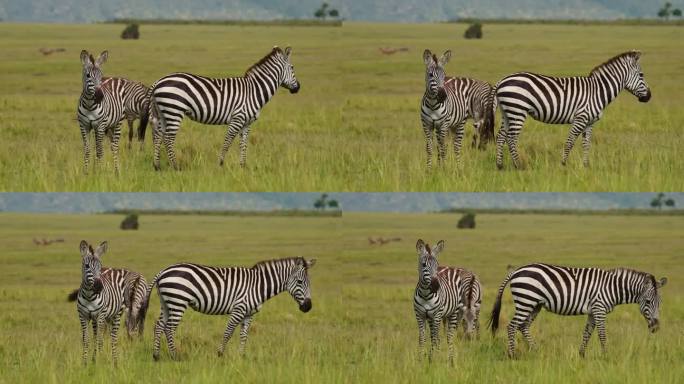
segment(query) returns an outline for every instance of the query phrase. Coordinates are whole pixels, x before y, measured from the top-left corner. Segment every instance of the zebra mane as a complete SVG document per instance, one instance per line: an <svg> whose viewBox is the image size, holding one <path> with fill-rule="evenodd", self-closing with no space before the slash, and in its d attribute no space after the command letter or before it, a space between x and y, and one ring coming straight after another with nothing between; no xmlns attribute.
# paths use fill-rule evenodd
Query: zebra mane
<svg viewBox="0 0 684 384"><path fill-rule="evenodd" d="M257 62L248 68L245 72L245 76L246 76L251 73L251 72L254 68L258 67L270 59L277 54L281 54L283 53L282 49L278 47L274 47L271 51Z"/></svg>
<svg viewBox="0 0 684 384"><path fill-rule="evenodd" d="M591 70L590 75L592 75L602 68L606 66L622 60L625 58L632 58L637 59L641 53L637 51L633 50L631 51L624 52L613 57L609 59L603 63L595 67Z"/></svg>
<svg viewBox="0 0 684 384"><path fill-rule="evenodd" d="M275 259L260 261L253 265L252 269L259 267L259 266L263 266L271 264L296 264L297 260L301 260L306 269L306 267L307 263L305 261L303 257L291 257L287 258Z"/></svg>
<svg viewBox="0 0 684 384"><path fill-rule="evenodd" d="M623 267L617 267L619 268L615 268L607 270L607 272L618 273L622 272L623 273L629 275L637 275L646 279L651 280L653 286L657 288L656 279L655 281L655 276L649 273L629 268Z"/></svg>

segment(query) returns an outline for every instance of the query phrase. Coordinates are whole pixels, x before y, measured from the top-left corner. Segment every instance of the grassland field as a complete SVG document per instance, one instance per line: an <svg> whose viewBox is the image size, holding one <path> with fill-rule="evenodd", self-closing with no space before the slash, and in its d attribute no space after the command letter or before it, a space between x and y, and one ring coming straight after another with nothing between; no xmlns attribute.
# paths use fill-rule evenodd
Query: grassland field
<svg viewBox="0 0 684 384"><path fill-rule="evenodd" d="M316 217L140 216L140 231L118 231L119 215L52 215L1 213L0 218L0 263L3 275L0 285L0 383L142 382L383 383L442 383L465 382L504 383L677 383L684 377L684 333L684 286L681 280L684 217L479 214L477 230L455 230L455 214L386 214L346 213L342 218ZM319 259L311 271L313 310L304 315L286 292L266 303L254 319L245 357L237 356L237 337L230 341L225 356L218 358L215 352L227 321L224 316L206 316L188 310L179 328L177 339L181 361L171 362L164 345L160 363L152 360L152 327L159 310L156 291L152 297L143 339L130 341L122 335L119 345L120 359L118 367L111 366L108 336L97 364L82 368L80 332L74 303L66 303L66 294L80 284L79 240L85 239L91 242L110 241L104 264L135 269L151 279L159 270L180 260L216 265L251 265L259 260L300 255ZM608 354L602 357L597 338L592 338L586 359L580 359L577 352L586 317L564 317L542 312L531 329L539 349L531 351L520 341L518 359L510 362L505 356L505 336L500 332L494 339L484 328L498 286L507 273L507 266L539 261L579 266L627 266L670 278L667 286L662 289L661 330L651 335L636 305L619 306L607 319ZM456 340L455 367L448 366L445 344L431 364L417 361L417 330L411 301L416 278L415 240L420 237L431 243L443 238L447 243L440 263L466 267L478 273L484 286L483 330L479 341ZM402 241L380 246L369 246L368 236L400 237ZM509 290L505 294L501 321L505 325L514 312ZM64 238L66 242L45 246L33 245L32 238Z"/></svg>
<svg viewBox="0 0 684 384"><path fill-rule="evenodd" d="M1 23L0 100L0 191L479 191L682 191L684 169L679 154L682 141L684 58L682 26L544 25L484 24L484 39L475 41L462 39L465 24L392 24L346 23L341 27L193 25L141 25L141 40L120 40L121 24L69 25ZM528 120L518 143L525 169L514 171L507 154L504 171L495 170L493 144L483 152L464 146L462 167L456 165L450 144L446 166L426 173L424 142L418 108L424 89L423 51L427 47L438 53L450 48L454 54L446 69L449 75L470 76L494 83L507 74L523 70L561 76L587 74L595 66L624 50L642 49L642 68L654 96L649 104L641 104L626 91L608 108L594 130L590 169L582 168L580 147L574 148L568 166L560 166L560 155L569 127L544 125ZM216 162L226 127L201 125L185 119L177 140L177 151L182 171L172 172L163 155L161 172L153 172L150 130L143 149L121 147L121 176L114 176L110 149L105 146L105 162L87 176L82 173L82 145L75 111L81 88L80 49L97 53L106 49L111 53L103 73L108 76L123 76L149 84L170 72L185 71L216 77L241 75L245 69L267 53L273 45L293 45L292 63L303 88L296 96L280 90L252 127L246 170L238 167L238 143L232 146L223 169ZM408 48L408 52L382 55L380 47ZM42 47L67 49L45 57L37 51ZM469 144L473 125L467 124L465 144ZM128 129L124 122L122 140L125 144Z"/></svg>

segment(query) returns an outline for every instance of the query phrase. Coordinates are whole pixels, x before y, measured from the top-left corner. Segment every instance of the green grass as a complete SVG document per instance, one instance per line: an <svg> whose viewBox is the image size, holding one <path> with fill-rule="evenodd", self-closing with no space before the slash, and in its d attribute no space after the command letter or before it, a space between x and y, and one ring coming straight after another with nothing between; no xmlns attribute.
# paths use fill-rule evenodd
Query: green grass
<svg viewBox="0 0 684 384"><path fill-rule="evenodd" d="M684 351L684 287L681 280L684 218L671 216L478 215L476 230L455 230L456 214L347 214L342 218L248 218L209 216L141 216L141 231L119 231L121 216L0 214L0 263L4 272L0 289L0 382L222 382L335 383L340 382L413 383L417 382L446 383L461 382L674 383L682 380ZM441 263L468 267L480 275L485 290L482 317L484 323L508 264L520 265L536 261L582 266L627 266L671 278L663 293L660 333L650 335L636 305L620 306L607 317L608 355L601 356L597 338L591 340L586 360L577 356L585 317L561 317L543 311L531 329L539 350L529 352L523 343L519 360L509 361L504 357L505 343L503 333L494 338L484 331L479 341L457 340L456 367L448 367L445 347L431 364L417 362L417 331L411 301L416 279L415 240L420 237L432 243L440 239L447 240ZM150 279L162 268L180 260L217 265L252 265L256 260L297 255L318 258L318 264L311 270L313 310L304 315L286 293L266 303L254 319L245 358L237 357L237 339L230 340L225 357L219 359L214 353L225 327L225 317L187 313L179 329L177 340L181 361L172 363L164 346L161 363L151 361L152 325L158 313L158 299L154 293L143 339L131 342L121 337L119 367L111 367L108 340L96 366L81 367L80 331L74 303L66 303L66 294L80 282L80 256L77 249L81 239L97 242L107 239L111 248L104 258L107 265L130 267ZM368 245L367 236L402 237L402 241L380 246ZM32 237L65 238L65 243L38 247L33 244ZM501 311L504 326L514 311L508 290Z"/></svg>
<svg viewBox="0 0 684 384"><path fill-rule="evenodd" d="M141 41L119 40L122 25L46 25L2 23L0 47L5 57L0 64L0 83L4 84L0 100L0 191L497 191L682 191L684 167L678 155L682 141L684 54L678 42L684 40L684 28L673 26L484 25L485 39L471 42L462 38L464 24L380 24L346 23L340 28L198 25L141 25ZM419 117L419 105L424 89L423 49L439 52L451 48L455 54L447 68L449 74L470 76L493 82L512 72L527 70L556 75L587 74L594 66L623 51L637 48L643 51L642 66L654 96L649 104L641 104L625 92L606 110L603 119L595 126L590 170L582 168L580 147L573 149L567 168L560 165L560 155L569 127L544 125L529 120L522 132L519 146L525 169L514 171L506 154L504 171L496 171L493 145L484 152L464 148L462 167L458 168L450 152L445 168L426 173L423 135ZM82 144L74 112L81 89L79 53L84 47L96 53L107 48L111 55L104 69L106 75L124 76L149 83L172 71L188 71L209 76L239 75L275 44L294 46L292 60L303 89L296 96L280 90L251 129L247 169L238 168L238 144L230 148L224 168L217 166L217 156L226 127L200 125L185 119L177 140L177 152L182 170L174 173L162 157L163 172L153 172L150 135L143 150L121 148L121 175L116 178L107 146L103 165L86 177L82 172ZM37 50L42 47L64 47L68 51L44 57ZM387 56L380 53L379 47L408 47L409 51ZM470 143L471 127L468 123L466 143Z"/></svg>

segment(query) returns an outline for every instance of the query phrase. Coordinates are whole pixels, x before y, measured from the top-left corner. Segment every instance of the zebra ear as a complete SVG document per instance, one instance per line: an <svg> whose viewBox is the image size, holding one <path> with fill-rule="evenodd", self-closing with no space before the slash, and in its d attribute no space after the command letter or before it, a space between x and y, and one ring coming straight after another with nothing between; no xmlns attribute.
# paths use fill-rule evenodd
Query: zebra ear
<svg viewBox="0 0 684 384"><path fill-rule="evenodd" d="M668 281L666 277L662 277L656 284L657 288L660 288L666 285L667 281Z"/></svg>
<svg viewBox="0 0 684 384"><path fill-rule="evenodd" d="M440 240L434 248L433 247L432 253L435 258L443 249L445 244L444 240Z"/></svg>
<svg viewBox="0 0 684 384"><path fill-rule="evenodd" d="M94 254L97 258L99 258L107 251L108 245L107 241L104 241L99 245L97 249L95 249Z"/></svg>
<svg viewBox="0 0 684 384"><path fill-rule="evenodd" d="M92 64L90 61L90 55L86 50L82 50L80 55L80 59L83 66L90 64Z"/></svg>
<svg viewBox="0 0 684 384"><path fill-rule="evenodd" d="M639 60L642 53L641 51L637 50L633 50L631 51L633 56L636 60Z"/></svg>
<svg viewBox="0 0 684 384"><path fill-rule="evenodd" d="M292 48L288 46L288 47L285 48L283 52L286 59L289 59L291 54Z"/></svg>
<svg viewBox="0 0 684 384"><path fill-rule="evenodd" d="M448 50L444 52L444 53L439 59L438 61L439 65L443 67L448 63L450 59L452 54L451 50Z"/></svg>
<svg viewBox="0 0 684 384"><path fill-rule="evenodd" d="M89 247L88 243L84 240L83 239L80 243L80 252L82 257L86 257L88 255Z"/></svg>
<svg viewBox="0 0 684 384"><path fill-rule="evenodd" d="M306 265L307 269L313 267L316 263L316 259L310 259L306 261Z"/></svg>
<svg viewBox="0 0 684 384"><path fill-rule="evenodd" d="M433 56L430 50L428 49L427 48L424 52L423 57L425 65L429 65L433 60Z"/></svg>
<svg viewBox="0 0 684 384"><path fill-rule="evenodd" d="M416 249L419 254L421 254L425 252L425 244L423 240L421 239L419 239L416 244Z"/></svg>
<svg viewBox="0 0 684 384"><path fill-rule="evenodd" d="M106 62L108 57L108 51L106 50L102 52L96 60L95 63L95 65L99 67L100 66Z"/></svg>

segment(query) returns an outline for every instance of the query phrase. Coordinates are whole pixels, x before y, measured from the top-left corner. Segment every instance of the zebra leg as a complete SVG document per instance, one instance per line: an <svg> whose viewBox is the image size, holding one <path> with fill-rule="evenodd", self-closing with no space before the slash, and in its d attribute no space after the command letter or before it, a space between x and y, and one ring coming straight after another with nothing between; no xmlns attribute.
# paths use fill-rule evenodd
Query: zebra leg
<svg viewBox="0 0 684 384"><path fill-rule="evenodd" d="M111 149L113 157L115 170L115 174L119 175L119 155L118 157L119 149L119 142L121 134L121 127L119 122L113 129L113 136L111 142Z"/></svg>
<svg viewBox="0 0 684 384"><path fill-rule="evenodd" d="M533 340L529 331L530 326L537 316L541 309L541 305L538 305L530 314L528 320L522 324L520 329L522 334L530 349L535 349L536 345Z"/></svg>
<svg viewBox="0 0 684 384"><path fill-rule="evenodd" d="M480 309L479 307L476 309L474 323L476 335L476 337L479 341L480 335L480 326L479 319L480 313Z"/></svg>
<svg viewBox="0 0 684 384"><path fill-rule="evenodd" d="M248 141L248 137L250 129L250 126L251 125L247 124L242 128L241 132L240 147L240 167L244 168L246 164L247 149Z"/></svg>
<svg viewBox="0 0 684 384"><path fill-rule="evenodd" d="M118 337L118 332L120 325L121 316L121 312L120 312L114 316L112 320L111 329L110 334L111 338L112 360L114 365L116 365L118 360L118 353L117 349Z"/></svg>
<svg viewBox="0 0 684 384"><path fill-rule="evenodd" d="M132 143L134 131L133 122L134 124L134 118L130 117L127 117L127 122L129 130L129 135L128 149L130 149L132 145Z"/></svg>
<svg viewBox="0 0 684 384"><path fill-rule="evenodd" d="M231 120L228 126L224 140L219 157L219 165L223 167L225 156L233 141L235 137L241 131L243 126L243 122L238 120ZM242 153L241 156L242 159Z"/></svg>
<svg viewBox="0 0 684 384"><path fill-rule="evenodd" d="M589 153L591 145L592 126L587 126L582 134L583 136L583 164L585 168L589 167Z"/></svg>
<svg viewBox="0 0 684 384"><path fill-rule="evenodd" d="M153 130L153 165L155 170L158 171L160 170L160 149L162 140L164 136L165 128L164 120L156 104L152 105L155 109L157 117Z"/></svg>
<svg viewBox="0 0 684 384"><path fill-rule="evenodd" d="M431 126L427 123L423 121L423 129L426 142L427 165L427 169L430 170L432 165L432 130Z"/></svg>
<svg viewBox="0 0 684 384"><path fill-rule="evenodd" d="M581 357L585 357L585 353L588 342L590 339L594 329L596 325L593 315L589 314L583 335L583 339L579 349L579 353Z"/></svg>
<svg viewBox="0 0 684 384"><path fill-rule="evenodd" d="M497 135L496 142L496 165L499 170L503 169L503 148L504 144L507 140L508 122L507 116L503 112L503 117L499 131Z"/></svg>
<svg viewBox="0 0 684 384"><path fill-rule="evenodd" d="M88 338L88 321L86 317L79 313L79 321L81 326L82 336L82 348L83 346L82 360L83 364L87 364L87 356L89 347Z"/></svg>
<svg viewBox="0 0 684 384"><path fill-rule="evenodd" d="M425 317L421 316L422 315L417 315L416 317L418 325L419 331L419 358L421 361L425 353L425 346L426 338L425 331L426 321Z"/></svg>
<svg viewBox="0 0 684 384"><path fill-rule="evenodd" d="M168 314L166 318L164 330L167 339L167 343L170 355L173 360L177 360L177 354L175 344L175 332L181 320L184 313L187 308L187 304L176 304L179 306L174 307L172 311L167 308Z"/></svg>
<svg viewBox="0 0 684 384"><path fill-rule="evenodd" d="M104 152L103 148L103 144L105 132L105 127L101 126L100 126L95 130L96 152L96 165L100 166L99 165L103 157Z"/></svg>
<svg viewBox="0 0 684 384"><path fill-rule="evenodd" d="M436 317L432 319L428 319L428 321L430 328L431 346L429 352L428 359L431 363L432 359L432 355L434 350L439 351L440 347L439 332L439 327L441 322L441 318Z"/></svg>
<svg viewBox="0 0 684 384"><path fill-rule="evenodd" d="M235 312L230 315L228 320L226 329L221 343L218 348L217 352L219 357L223 356L224 350L225 350L225 346L231 337L235 329L243 320L244 316L242 313Z"/></svg>
<svg viewBox="0 0 684 384"><path fill-rule="evenodd" d="M461 311L458 311L456 315L451 317L447 319L446 328L447 332L448 356L449 362L453 367L454 353L454 337L458 327L461 322Z"/></svg>
<svg viewBox="0 0 684 384"><path fill-rule="evenodd" d="M161 334L165 330L166 326L164 312L163 310L155 324L154 333L153 356L155 361L159 359L160 345Z"/></svg>
<svg viewBox="0 0 684 384"><path fill-rule="evenodd" d="M246 344L247 341L249 328L251 324L252 318L251 316L248 316L243 319L242 324L240 335L240 341L239 354L244 356Z"/></svg>
<svg viewBox="0 0 684 384"><path fill-rule="evenodd" d="M88 135L89 132L87 128L83 124L79 122L82 139L83 143L84 155L84 173L86 174L88 173L88 169L90 154L90 148L89 144Z"/></svg>
<svg viewBox="0 0 684 384"><path fill-rule="evenodd" d="M606 345L607 339L605 325L605 321L606 313L603 311L595 314L596 327L597 327L599 339L601 347L602 353L604 356L606 353Z"/></svg>
<svg viewBox="0 0 684 384"><path fill-rule="evenodd" d="M564 150L562 156L562 165L565 166L570 152L572 149L576 140L580 133L581 133L585 130L585 126L583 122L576 120L572 125L569 132L568 137L565 144Z"/></svg>
<svg viewBox="0 0 684 384"><path fill-rule="evenodd" d="M177 164L174 146L175 144L175 140L177 132L177 129L173 129L174 127L167 126L166 131L164 135L164 140L166 148L167 154L168 159L171 166L175 171L179 169Z"/></svg>
<svg viewBox="0 0 684 384"><path fill-rule="evenodd" d="M436 133L438 145L438 164L440 167L444 165L446 154L446 137L448 134L448 129L440 127Z"/></svg>
<svg viewBox="0 0 684 384"><path fill-rule="evenodd" d="M512 162L515 168L518 169L520 168L520 161L517 146L518 137L520 132L522 128L523 122L516 121L515 123L509 121L509 126L507 134L507 141Z"/></svg>
<svg viewBox="0 0 684 384"><path fill-rule="evenodd" d="M471 148L476 148L478 139L478 136L482 136L479 134L481 123L482 125L482 121L481 120L479 121L475 121L473 124L474 128L472 144L471 143Z"/></svg>
<svg viewBox="0 0 684 384"><path fill-rule="evenodd" d="M465 121L462 121L455 126L454 133L453 143L454 147L454 152L456 159L457 165L460 165L461 159L461 153L462 143L464 135L465 125Z"/></svg>

